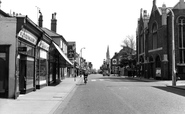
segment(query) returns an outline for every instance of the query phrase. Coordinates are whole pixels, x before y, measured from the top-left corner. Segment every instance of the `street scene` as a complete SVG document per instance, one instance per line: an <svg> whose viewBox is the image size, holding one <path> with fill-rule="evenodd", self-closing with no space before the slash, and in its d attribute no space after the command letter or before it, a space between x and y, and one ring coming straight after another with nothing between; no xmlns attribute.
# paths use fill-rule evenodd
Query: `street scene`
<svg viewBox="0 0 185 114"><path fill-rule="evenodd" d="M49 1L39 0L26 1L24 0L0 0L0 114L166 114L185 114L185 0L142 0L138 1L106 0L95 0L91 1L83 0L62 0Z"/></svg>

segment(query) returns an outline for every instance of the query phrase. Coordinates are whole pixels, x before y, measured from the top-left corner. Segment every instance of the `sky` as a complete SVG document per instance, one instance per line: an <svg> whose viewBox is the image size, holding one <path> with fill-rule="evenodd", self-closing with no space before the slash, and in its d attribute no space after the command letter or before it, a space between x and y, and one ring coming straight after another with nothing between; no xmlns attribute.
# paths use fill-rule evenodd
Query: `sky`
<svg viewBox="0 0 185 114"><path fill-rule="evenodd" d="M61 35L68 41L76 41L76 49L77 53L80 53L80 49L84 47L86 48L82 50L82 57L86 59L87 62L92 62L94 68L98 69L103 63L103 61L106 57L107 46L109 46L110 59L115 53L121 51L121 44L123 44L123 40L128 36L136 36L137 22L140 15L140 9L147 10L147 13L150 15L153 3L153 0L0 0L2 3L1 8L4 12L12 14L14 12L19 14L20 13L23 15L27 15L33 22L38 23L38 10L39 8L43 15L43 27L50 29L51 27L51 21L52 13L56 12L57 13L56 17L57 21L57 33ZM180 0L156 0L157 7L161 7L164 2L167 7L172 7L176 5Z"/></svg>

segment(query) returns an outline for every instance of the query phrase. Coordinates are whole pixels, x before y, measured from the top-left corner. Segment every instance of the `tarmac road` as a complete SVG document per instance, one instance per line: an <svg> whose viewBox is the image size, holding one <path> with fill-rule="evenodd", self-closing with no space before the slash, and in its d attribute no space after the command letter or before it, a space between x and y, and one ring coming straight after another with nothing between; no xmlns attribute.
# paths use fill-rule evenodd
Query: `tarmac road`
<svg viewBox="0 0 185 114"><path fill-rule="evenodd" d="M107 76L103 76L99 74L94 74L89 76L88 82L85 86L82 81L76 88L73 92L72 91L66 100L60 104L59 108L55 112L55 114L185 114L185 90L168 87L167 88L165 84L156 82L148 82L136 80L124 77Z"/></svg>

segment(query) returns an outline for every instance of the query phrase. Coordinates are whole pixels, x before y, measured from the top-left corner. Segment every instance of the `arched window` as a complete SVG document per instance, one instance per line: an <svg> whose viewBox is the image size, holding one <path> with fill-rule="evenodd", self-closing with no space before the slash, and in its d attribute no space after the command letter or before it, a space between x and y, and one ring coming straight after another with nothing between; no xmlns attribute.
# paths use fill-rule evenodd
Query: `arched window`
<svg viewBox="0 0 185 114"><path fill-rule="evenodd" d="M157 45L158 40L157 29L157 24L155 22L152 27L152 43L153 41L152 45L153 49L156 49L158 46L157 47L158 43Z"/></svg>
<svg viewBox="0 0 185 114"><path fill-rule="evenodd" d="M182 16L178 18L178 29L179 27L178 32L179 36L178 34L179 39L178 37L179 43L178 41L179 47L180 61L180 63L184 64L185 62L185 17L183 16Z"/></svg>

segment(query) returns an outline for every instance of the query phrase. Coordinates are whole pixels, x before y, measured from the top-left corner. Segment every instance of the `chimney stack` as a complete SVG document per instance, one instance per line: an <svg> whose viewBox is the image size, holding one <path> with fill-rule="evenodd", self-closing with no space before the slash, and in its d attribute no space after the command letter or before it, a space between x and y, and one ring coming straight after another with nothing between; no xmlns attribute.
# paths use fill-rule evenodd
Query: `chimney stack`
<svg viewBox="0 0 185 114"><path fill-rule="evenodd" d="M43 27L43 16L40 10L39 11L40 15L38 21L39 27Z"/></svg>
<svg viewBox="0 0 185 114"><path fill-rule="evenodd" d="M57 22L56 16L56 12L52 14L51 25L51 31L52 31L56 32Z"/></svg>

